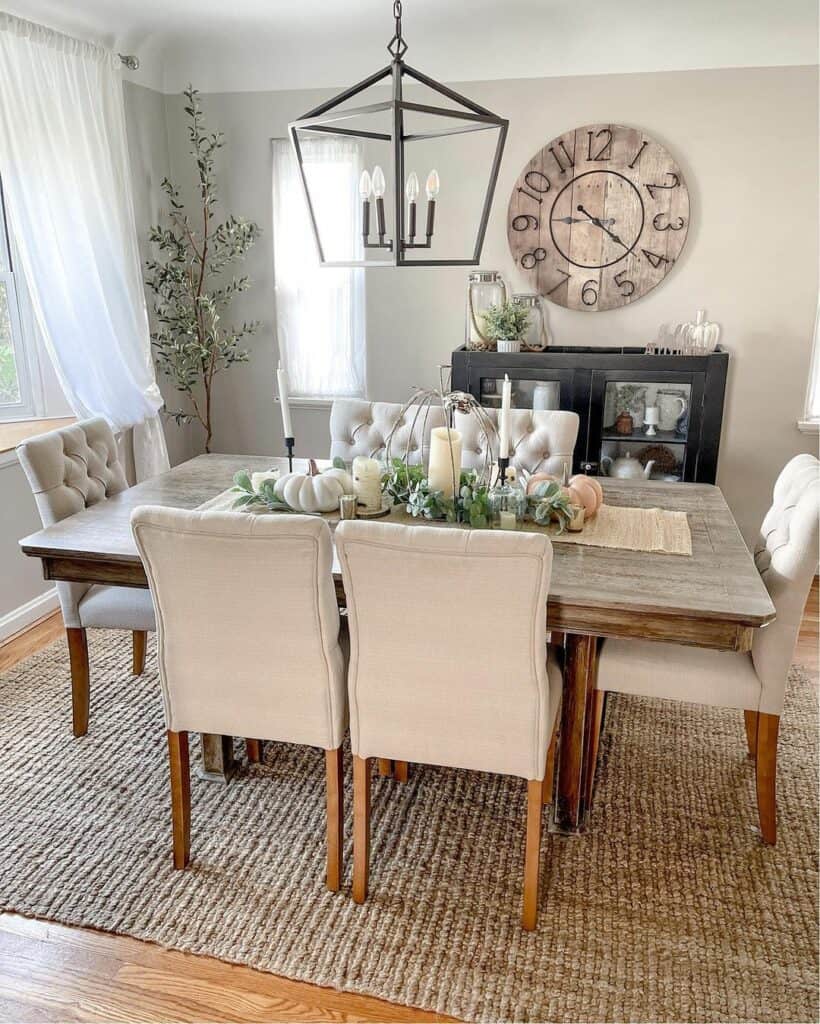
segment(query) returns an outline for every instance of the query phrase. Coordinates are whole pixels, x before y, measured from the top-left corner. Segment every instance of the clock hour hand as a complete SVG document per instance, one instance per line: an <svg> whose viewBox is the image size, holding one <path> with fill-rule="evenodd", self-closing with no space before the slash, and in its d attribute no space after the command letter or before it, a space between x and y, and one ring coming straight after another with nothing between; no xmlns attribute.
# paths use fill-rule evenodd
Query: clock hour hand
<svg viewBox="0 0 820 1024"><path fill-rule="evenodd" d="M563 217L556 217L552 219L558 223L570 224L579 223L587 223L590 218L578 218L570 216ZM604 226L612 226L615 222L615 218L610 218L608 219L603 219L599 222Z"/></svg>
<svg viewBox="0 0 820 1024"><path fill-rule="evenodd" d="M591 223L600 228L614 241L628 250L629 248L620 238L606 227L603 221L598 218L594 217L587 212L582 205L578 204L577 210L585 215Z"/></svg>

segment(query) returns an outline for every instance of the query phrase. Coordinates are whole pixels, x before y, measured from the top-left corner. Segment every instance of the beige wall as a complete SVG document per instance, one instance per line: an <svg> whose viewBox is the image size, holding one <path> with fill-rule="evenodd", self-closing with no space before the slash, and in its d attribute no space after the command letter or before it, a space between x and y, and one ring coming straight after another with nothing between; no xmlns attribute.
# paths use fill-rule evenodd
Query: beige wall
<svg viewBox="0 0 820 1024"><path fill-rule="evenodd" d="M817 68L770 68L479 82L455 86L510 120L510 132L481 266L502 270L514 286L526 290L526 282L516 278L506 242L505 213L509 192L520 169L544 142L572 126L606 120L643 127L671 150L686 175L692 203L692 222L683 257L665 282L631 307L603 313L583 313L550 306L550 328L556 344L640 344L652 338L661 321L689 319L700 306L723 325L723 343L732 352L719 479L748 540L755 534L777 469L795 452L814 449L816 439L799 434L795 425L803 406L818 282L818 137ZM284 134L287 122L321 100L327 91L209 94L204 99L209 125L225 132L227 144L220 157L223 209L256 219L266 232L246 268L257 283L238 308L238 316L263 319L266 328L253 342L252 363L231 371L219 384L215 441L219 451L278 452L282 437L277 407L273 403L275 357L269 137ZM370 398L401 400L411 385L435 382L438 367L461 341L466 270L460 268L370 271L367 276L368 383ZM181 98L165 97L172 173L191 184ZM327 448L327 409L299 410L295 424L300 450L322 454ZM449 181L445 182L439 202L446 204Z"/></svg>

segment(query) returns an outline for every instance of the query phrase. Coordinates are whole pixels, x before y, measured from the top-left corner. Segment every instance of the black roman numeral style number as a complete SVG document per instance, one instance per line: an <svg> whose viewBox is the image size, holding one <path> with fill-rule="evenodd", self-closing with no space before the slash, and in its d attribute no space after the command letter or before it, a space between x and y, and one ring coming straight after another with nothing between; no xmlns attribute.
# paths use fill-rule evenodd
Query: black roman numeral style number
<svg viewBox="0 0 820 1024"><path fill-rule="evenodd" d="M634 169L636 164L640 158L648 143L645 139L641 145L639 149L633 159L628 165L630 169Z"/></svg>
<svg viewBox="0 0 820 1024"><path fill-rule="evenodd" d="M679 187L680 181L678 175L672 172L666 172L665 178L672 178L671 183L667 184L646 184L645 186L651 198L655 199L657 198L656 191L669 190Z"/></svg>
<svg viewBox="0 0 820 1024"><path fill-rule="evenodd" d="M612 132L609 128L604 128L595 133L588 131L588 158L589 162L604 161L611 159L611 154ZM605 135L607 140L598 148L594 156L593 154L593 138L596 140Z"/></svg>
<svg viewBox="0 0 820 1024"><path fill-rule="evenodd" d="M539 226L539 220L536 216L529 214L519 214L512 219L511 226L515 231L537 230Z"/></svg>
<svg viewBox="0 0 820 1024"><path fill-rule="evenodd" d="M679 231L684 227L685 223L684 218L678 216L675 223L671 222L667 214L659 213L654 216L652 224L654 228L659 231ZM666 220L665 224L662 222Z"/></svg>
<svg viewBox="0 0 820 1024"><path fill-rule="evenodd" d="M562 150L562 155L558 154L554 147L549 147L549 151L558 167L559 173L563 175L570 168L574 168L575 164L563 141L558 142L558 149ZM566 165L563 163L566 159Z"/></svg>
<svg viewBox="0 0 820 1024"><path fill-rule="evenodd" d="M521 257L521 264L522 268L529 270L534 268L536 264L544 261L546 257L546 250L542 247L538 247L531 252L524 253Z"/></svg>
<svg viewBox="0 0 820 1024"><path fill-rule="evenodd" d="M614 282L621 290L622 297L629 297L635 292L635 283L625 277L627 270L623 270L613 276Z"/></svg>
<svg viewBox="0 0 820 1024"><path fill-rule="evenodd" d="M670 264L670 260L664 256L645 249L641 249L641 252L654 269L658 269L662 264Z"/></svg>
<svg viewBox="0 0 820 1024"><path fill-rule="evenodd" d="M550 191L551 185L549 178L540 171L528 171L524 176L524 181L527 188L518 187L517 191L527 196L540 204L542 203L542 195Z"/></svg>

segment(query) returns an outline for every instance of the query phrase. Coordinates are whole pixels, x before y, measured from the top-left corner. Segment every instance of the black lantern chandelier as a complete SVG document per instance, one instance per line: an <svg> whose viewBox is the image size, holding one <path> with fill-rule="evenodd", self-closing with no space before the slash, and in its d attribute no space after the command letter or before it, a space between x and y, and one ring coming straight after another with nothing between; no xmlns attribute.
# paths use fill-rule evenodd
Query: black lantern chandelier
<svg viewBox="0 0 820 1024"><path fill-rule="evenodd" d="M404 63L407 45L402 35L402 0L394 0L395 33L387 48L393 62L288 125L321 266L373 267L380 266L471 266L479 263L509 121ZM417 203L420 193L419 179L414 170L405 178L406 146L426 140L494 129L497 133L473 247L461 258L407 258L414 250L431 250L436 229L436 203L440 187L439 173L432 168L425 181L426 205L423 237L418 231ZM380 163L361 173L357 186L346 182L346 190L357 189L354 232L361 238L362 257L335 259L322 238L322 215L331 212L338 218L340 204L347 206L350 196L344 194L342 204L328 198L327 182L310 174L309 140L329 136L342 141L360 140L358 145L373 149L385 143L389 145L387 164L392 181L389 188ZM452 105L443 106L412 102L404 97L403 82L406 77L446 98ZM388 79L392 82L392 99L357 107L344 107L348 100ZM408 132L407 120L419 116L440 120L444 127ZM388 118L386 130L370 130L371 118ZM387 258L366 259L367 250L382 250ZM388 232L386 208L392 218L393 234ZM369 127L358 126L363 120Z"/></svg>

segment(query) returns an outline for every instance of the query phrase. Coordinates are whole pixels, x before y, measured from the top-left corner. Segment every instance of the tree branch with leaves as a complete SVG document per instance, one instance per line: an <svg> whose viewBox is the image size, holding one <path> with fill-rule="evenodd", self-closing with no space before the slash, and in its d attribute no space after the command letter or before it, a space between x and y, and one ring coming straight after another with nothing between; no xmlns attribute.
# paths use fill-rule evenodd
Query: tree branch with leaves
<svg viewBox="0 0 820 1024"><path fill-rule="evenodd" d="M230 267L243 259L262 233L256 223L232 216L217 224L215 213L218 194L214 166L215 153L225 145L221 132L207 132L198 91L189 86L185 93L191 154L196 161L199 205L194 224L176 186L166 178L161 184L169 204L167 224L151 227L149 239L156 248L156 256L147 262L146 284L154 295L153 309L157 328L151 335L158 371L171 379L174 387L184 398L182 409L165 411L179 424L199 421L205 433L205 451L209 453L212 439L212 402L215 376L236 363L248 362L249 353L240 343L259 329L258 321L243 322L240 326L228 326L222 322L235 296L249 289L251 282L247 276L232 276Z"/></svg>

